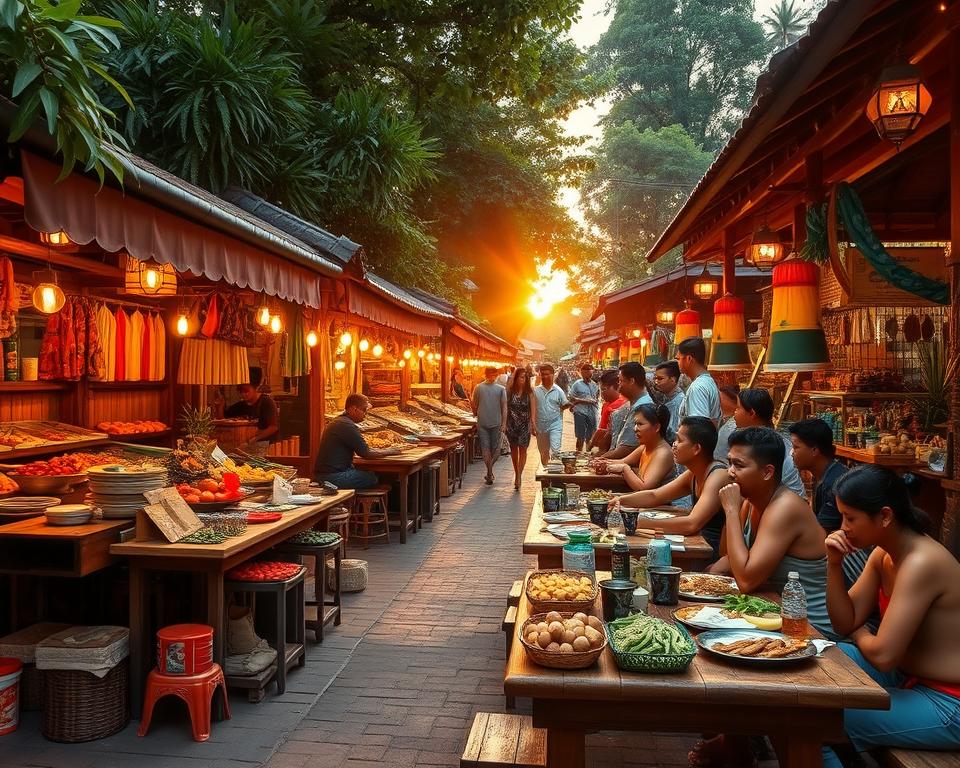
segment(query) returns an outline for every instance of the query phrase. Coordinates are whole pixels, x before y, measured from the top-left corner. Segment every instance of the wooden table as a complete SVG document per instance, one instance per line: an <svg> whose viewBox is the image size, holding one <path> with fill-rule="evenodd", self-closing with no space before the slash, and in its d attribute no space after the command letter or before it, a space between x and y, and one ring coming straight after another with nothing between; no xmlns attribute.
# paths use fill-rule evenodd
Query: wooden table
<svg viewBox="0 0 960 768"><path fill-rule="evenodd" d="M353 462L357 468L396 478L399 484L400 541L405 544L409 527L415 533L418 529L422 513L421 509L420 476L421 471L428 462L438 459L445 452L442 447L428 446L411 448L398 455L367 459L358 457ZM414 515L410 518L411 496Z"/></svg>
<svg viewBox="0 0 960 768"><path fill-rule="evenodd" d="M214 660L223 665L225 644L224 573L300 532L319 524L333 507L340 506L354 496L354 490L343 490L332 496L321 497L317 503L284 513L282 519L274 523L249 525L245 533L217 545L172 544L165 540L133 541L115 544L109 548L112 555L128 558L129 566L131 708L135 717L139 717L142 704L145 679L153 660L153 631L147 610L147 576L150 571L175 571L202 574L205 578L205 623L214 628Z"/></svg>
<svg viewBox="0 0 960 768"><path fill-rule="evenodd" d="M771 736L782 768L810 768L821 765L822 741L843 738L843 708L888 709L889 695L839 649L832 646L816 661L772 670L730 663L700 651L685 672L670 674L620 672L609 648L593 667L583 670L559 671L538 666L529 660L521 644L515 637L505 671L504 690L507 696L532 697L534 726L547 728L549 768L584 768L586 731L629 730L672 732L755 734ZM516 626L518 632L531 611L524 593L519 603ZM650 606L650 613L671 622L674 607ZM592 613L603 616L599 596Z"/></svg>
<svg viewBox="0 0 960 768"><path fill-rule="evenodd" d="M573 474L563 473L549 473L541 466L536 475L536 480L540 483L542 488L551 487L562 487L567 484L577 484L583 492L595 489L601 489L620 492L631 492L629 487L621 474L609 474L601 475L589 470L579 471Z"/></svg>
<svg viewBox="0 0 960 768"><path fill-rule="evenodd" d="M565 542L542 529L546 524L542 519L542 492L538 490L535 497L528 525L523 542L523 554L537 554L539 568L562 568L562 549ZM700 535L684 537L684 551L674 550L672 554L673 563L687 570L702 570L713 560L713 550L709 543ZM647 535L626 536L632 555L638 557L645 556L651 537ZM597 568L609 568L612 544L594 544ZM640 527L654 528L657 522L652 520L645 522L641 519Z"/></svg>

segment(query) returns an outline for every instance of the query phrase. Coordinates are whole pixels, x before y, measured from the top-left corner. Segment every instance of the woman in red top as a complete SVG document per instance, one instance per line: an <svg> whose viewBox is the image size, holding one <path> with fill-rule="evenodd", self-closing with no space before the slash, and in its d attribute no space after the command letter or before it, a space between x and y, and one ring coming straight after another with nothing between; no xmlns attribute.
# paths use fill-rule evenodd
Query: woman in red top
<svg viewBox="0 0 960 768"><path fill-rule="evenodd" d="M889 469L863 464L839 479L834 490L843 521L841 529L827 536L828 577L827 604L832 625L838 634L850 636L853 642L840 647L890 693L891 706L888 711L850 709L845 712L845 730L857 751L882 746L941 750L960 749L960 615L960 564L944 547L924 533L926 517L913 507L905 481ZM842 568L843 557L861 547L876 546L857 582L847 591ZM882 618L876 635L863 625L867 618L879 606ZM830 768L842 765L832 750L825 749L824 766Z"/></svg>

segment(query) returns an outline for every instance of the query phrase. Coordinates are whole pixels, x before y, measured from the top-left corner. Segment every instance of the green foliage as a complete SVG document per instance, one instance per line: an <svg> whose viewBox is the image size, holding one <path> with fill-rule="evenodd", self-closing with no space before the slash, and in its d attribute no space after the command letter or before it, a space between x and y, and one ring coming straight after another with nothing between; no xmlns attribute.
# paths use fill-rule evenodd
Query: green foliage
<svg viewBox="0 0 960 768"><path fill-rule="evenodd" d="M948 420L950 411L949 406L950 395L960 366L960 359L955 355L950 357L943 341L918 342L920 363L919 374L922 394L907 395L921 428L930 430Z"/></svg>
<svg viewBox="0 0 960 768"><path fill-rule="evenodd" d="M768 13L764 15L762 21L764 25L766 38L778 50L786 47L794 42L802 36L811 22L812 18L810 11L802 6L797 7L797 0L779 0L778 4Z"/></svg>
<svg viewBox="0 0 960 768"><path fill-rule="evenodd" d="M128 95L103 66L107 54L120 46L115 30L121 25L112 18L80 14L81 0L0 0L0 74L4 94L19 106L6 140L15 142L36 122L43 120L48 132L55 137L63 168L60 177L65 178L78 163L96 172L102 183L108 170L118 179L122 179L122 167L118 156L110 144L124 146L123 138L112 127L113 113L104 106L96 89L101 86L129 103Z"/></svg>

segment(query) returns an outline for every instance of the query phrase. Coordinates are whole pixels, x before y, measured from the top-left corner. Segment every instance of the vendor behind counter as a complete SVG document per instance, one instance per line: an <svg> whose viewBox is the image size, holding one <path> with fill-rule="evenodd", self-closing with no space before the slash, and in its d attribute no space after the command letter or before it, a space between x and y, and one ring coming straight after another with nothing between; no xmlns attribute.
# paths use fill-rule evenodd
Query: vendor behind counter
<svg viewBox="0 0 960 768"><path fill-rule="evenodd" d="M269 445L278 441L280 437L278 411L276 403L268 394L259 392L253 384L247 383L238 386L239 401L227 407L224 411L225 418L245 418L257 421L257 431L242 448L250 453L261 457L266 455Z"/></svg>

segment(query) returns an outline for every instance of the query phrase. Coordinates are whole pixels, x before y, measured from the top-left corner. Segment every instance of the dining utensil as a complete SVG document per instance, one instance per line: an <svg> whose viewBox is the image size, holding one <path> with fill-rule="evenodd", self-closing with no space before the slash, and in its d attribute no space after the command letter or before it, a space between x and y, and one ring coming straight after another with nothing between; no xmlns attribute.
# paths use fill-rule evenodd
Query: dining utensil
<svg viewBox="0 0 960 768"><path fill-rule="evenodd" d="M619 618L623 618L629 615L632 604L633 594L639 585L631 580L619 579L607 579L597 583L600 589L604 621L609 622Z"/></svg>

